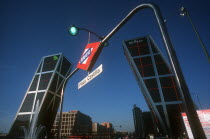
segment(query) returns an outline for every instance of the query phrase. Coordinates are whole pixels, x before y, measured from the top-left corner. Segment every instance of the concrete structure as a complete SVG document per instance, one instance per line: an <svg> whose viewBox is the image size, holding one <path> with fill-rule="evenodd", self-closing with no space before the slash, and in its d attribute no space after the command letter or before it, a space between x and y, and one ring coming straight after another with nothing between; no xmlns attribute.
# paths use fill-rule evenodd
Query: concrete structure
<svg viewBox="0 0 210 139"><path fill-rule="evenodd" d="M140 108L135 105L134 105L133 109L133 113L134 125L135 129L134 136L138 138L144 138L145 135L144 130L144 126L142 112Z"/></svg>
<svg viewBox="0 0 210 139"><path fill-rule="evenodd" d="M101 125L98 123L92 123L92 134L95 135L100 135L101 133Z"/></svg>
<svg viewBox="0 0 210 139"><path fill-rule="evenodd" d="M92 122L91 118L87 115L82 113L79 111L71 111L69 112L64 112L62 113L62 117L61 130L60 128L61 133L61 137L75 136L84 135L90 135L92 131ZM58 113L55 121L54 122L53 127L51 131L54 137L55 136L56 138L57 134L58 124L59 117L59 113Z"/></svg>
<svg viewBox="0 0 210 139"><path fill-rule="evenodd" d="M171 68L152 38L149 36L145 36L147 37L143 37L124 41L123 44L125 55L130 65L138 84L152 114L161 135L168 135L172 137L178 137L182 135L184 131L183 124L180 113L183 112L183 105L182 99L183 94L180 93L173 73L171 72Z"/></svg>
<svg viewBox="0 0 210 139"><path fill-rule="evenodd" d="M114 129L112 124L107 122L103 122L105 123L100 124L105 127L105 130L102 130L103 133L108 134L113 134L114 133Z"/></svg>
<svg viewBox="0 0 210 139"><path fill-rule="evenodd" d="M43 57L37 69L30 85L25 95L21 104L15 117L9 133L10 138L17 137L19 136L21 132L23 133L20 128L22 126L29 128L32 118L34 114L35 105L37 104L37 100L39 100L38 117L38 121L36 127L39 127L40 125L45 126L47 130L48 136L50 139L50 130L54 121L60 102L60 98L61 88L65 79L70 72L71 64L62 54L55 54L57 55L52 55Z"/></svg>
<svg viewBox="0 0 210 139"><path fill-rule="evenodd" d="M113 125L111 123L105 122L100 125L107 127L105 128L109 129L113 129Z"/></svg>
<svg viewBox="0 0 210 139"><path fill-rule="evenodd" d="M114 129L112 124L107 122L102 123L101 125L98 123L93 123L92 126L92 137L97 138L101 138L99 137L104 138L111 138L111 137L114 133Z"/></svg>

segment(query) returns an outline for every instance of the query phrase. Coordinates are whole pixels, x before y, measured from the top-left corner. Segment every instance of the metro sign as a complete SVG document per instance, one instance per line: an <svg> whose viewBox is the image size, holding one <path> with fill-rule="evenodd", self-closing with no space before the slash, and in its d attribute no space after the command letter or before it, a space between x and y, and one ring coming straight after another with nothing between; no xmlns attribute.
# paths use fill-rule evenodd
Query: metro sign
<svg viewBox="0 0 210 139"><path fill-rule="evenodd" d="M82 54L82 55L77 65L77 69L78 68L85 70L90 71L95 63L102 49L102 47L99 48L100 44L100 42L97 42L93 43L89 43L86 47Z"/></svg>
<svg viewBox="0 0 210 139"><path fill-rule="evenodd" d="M90 56L93 49L94 48L87 48L89 49L85 49L83 54L79 62L79 64L86 64L89 57Z"/></svg>

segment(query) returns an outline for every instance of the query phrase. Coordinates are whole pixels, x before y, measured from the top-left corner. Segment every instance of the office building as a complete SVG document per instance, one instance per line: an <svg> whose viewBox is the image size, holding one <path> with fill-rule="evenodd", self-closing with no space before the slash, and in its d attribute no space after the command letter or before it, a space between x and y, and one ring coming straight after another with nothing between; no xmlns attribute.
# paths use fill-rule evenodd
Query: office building
<svg viewBox="0 0 210 139"><path fill-rule="evenodd" d="M135 105L134 104L133 108L132 112L133 110L133 115L134 125L135 129L134 136L138 138L144 138L144 125L143 121L142 112L140 108Z"/></svg>
<svg viewBox="0 0 210 139"><path fill-rule="evenodd" d="M16 137L14 138L18 138L18 136L24 136L19 133L23 132L21 127L23 127L28 130L29 130L32 125L31 122L37 120L37 124L34 126L38 127L41 126L45 127L48 138L50 138L50 130L53 124L58 108L60 103L61 93L61 89L64 82L64 81L70 72L71 64L62 54L55 54L57 55L52 55L43 57L35 73L21 104L15 117L9 133L10 137L11 138ZM38 114L37 119L33 118L36 112L37 116ZM36 110L35 112L35 108L37 108Z"/></svg>
<svg viewBox="0 0 210 139"><path fill-rule="evenodd" d="M86 135L90 135L92 131L92 122L91 117L87 116L89 115L84 114L79 111L72 111L68 112L63 112L62 115L62 121L60 131L61 137L75 136ZM54 122L51 132L56 138L57 134L57 133L59 121L59 117L60 113L58 113Z"/></svg>
<svg viewBox="0 0 210 139"><path fill-rule="evenodd" d="M142 112L143 125L144 137L145 138L151 136L158 136L157 132L157 128L154 120L152 116L151 112Z"/></svg>
<svg viewBox="0 0 210 139"><path fill-rule="evenodd" d="M180 113L183 112L182 104L183 104L181 96L182 96L177 85L176 80L170 66L157 46L151 36L144 37L123 41L123 47L125 55L137 81L137 82L141 89L141 91L154 118L157 126L159 130L160 134L165 135L172 137L177 137L181 136L184 131L183 124Z"/></svg>

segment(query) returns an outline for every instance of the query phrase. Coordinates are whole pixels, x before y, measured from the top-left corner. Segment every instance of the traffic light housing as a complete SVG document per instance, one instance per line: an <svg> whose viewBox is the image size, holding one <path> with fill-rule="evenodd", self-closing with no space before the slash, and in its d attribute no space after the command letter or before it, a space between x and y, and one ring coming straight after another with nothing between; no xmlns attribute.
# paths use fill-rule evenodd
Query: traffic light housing
<svg viewBox="0 0 210 139"><path fill-rule="evenodd" d="M69 34L73 36L76 36L78 34L79 30L76 26L72 25L71 26L68 31L69 31Z"/></svg>

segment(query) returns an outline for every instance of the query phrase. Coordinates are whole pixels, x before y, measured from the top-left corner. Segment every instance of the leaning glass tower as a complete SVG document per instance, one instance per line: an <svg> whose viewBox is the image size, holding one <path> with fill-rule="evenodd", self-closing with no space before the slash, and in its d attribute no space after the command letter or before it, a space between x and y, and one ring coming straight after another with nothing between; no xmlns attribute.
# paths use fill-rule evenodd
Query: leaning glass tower
<svg viewBox="0 0 210 139"><path fill-rule="evenodd" d="M183 112L183 103L182 95L179 90L177 86L175 78L170 66L157 46L151 36L144 37L123 41L123 47L125 55L129 63L137 81L137 82L141 89L141 91L153 115L154 120L156 121L157 127L159 127L159 132L162 134L168 135L171 137L178 137L182 135L184 131L183 123L181 115L181 112Z"/></svg>
<svg viewBox="0 0 210 139"><path fill-rule="evenodd" d="M9 136L12 137L24 136L20 134L24 132L20 130L22 130L22 127L29 128L31 125L35 111L35 104L36 106L38 99L39 101L39 106L37 112L38 115L36 127L43 126L46 128L46 132L50 138L50 131L54 121L58 108L60 104L61 96L61 89L65 79L69 75L71 67L71 64L63 54L54 54L56 55L51 55L43 57L35 73L27 91L20 106L14 119L14 121L10 129Z"/></svg>

